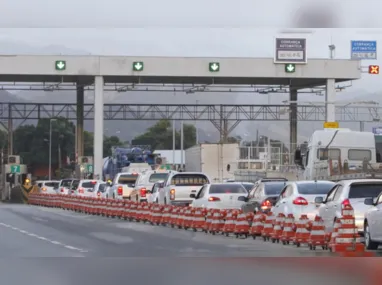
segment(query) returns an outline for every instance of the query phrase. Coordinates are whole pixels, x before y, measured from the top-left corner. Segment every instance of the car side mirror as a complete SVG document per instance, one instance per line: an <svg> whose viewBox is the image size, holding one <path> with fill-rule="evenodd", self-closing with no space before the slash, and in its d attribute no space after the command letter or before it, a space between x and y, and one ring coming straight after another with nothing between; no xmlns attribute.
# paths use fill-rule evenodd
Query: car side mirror
<svg viewBox="0 0 382 285"><path fill-rule="evenodd" d="M196 195L194 194L190 194L190 196L188 197L196 199Z"/></svg>
<svg viewBox="0 0 382 285"><path fill-rule="evenodd" d="M316 204L323 204L324 202L324 198L322 197L316 197L314 201Z"/></svg>
<svg viewBox="0 0 382 285"><path fill-rule="evenodd" d="M110 187L112 186L112 182L107 182L107 186L111 186Z"/></svg>
<svg viewBox="0 0 382 285"><path fill-rule="evenodd" d="M239 196L238 199L240 201L247 202L248 201L248 197L243 196Z"/></svg>
<svg viewBox="0 0 382 285"><path fill-rule="evenodd" d="M371 205L369 206L374 205L374 199L372 198L365 198L364 203L366 205Z"/></svg>

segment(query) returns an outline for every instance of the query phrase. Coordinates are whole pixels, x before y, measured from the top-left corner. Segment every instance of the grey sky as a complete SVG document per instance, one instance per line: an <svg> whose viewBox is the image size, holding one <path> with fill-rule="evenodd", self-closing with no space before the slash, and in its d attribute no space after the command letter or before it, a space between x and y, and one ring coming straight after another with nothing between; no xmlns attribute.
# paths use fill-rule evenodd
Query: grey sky
<svg viewBox="0 0 382 285"><path fill-rule="evenodd" d="M0 26L5 28L32 27L52 27L99 28L105 27L114 28L159 27L216 27L220 28L241 27L276 27L293 25L302 12L316 12L323 8L322 13L327 14L333 12L334 20L320 25L336 24L336 27L363 27L382 26L382 20L378 16L382 3L375 0L323 0L319 1L309 0L273 0L269 1L257 0L196 0L192 1L164 0L159 1L153 0L128 1L118 0L79 0L66 0L62 2L47 0L3 0L2 5L2 16L0 20ZM314 21L310 13L310 20Z"/></svg>
<svg viewBox="0 0 382 285"><path fill-rule="evenodd" d="M312 29L314 33L301 35L308 38L308 58L325 58L329 56L328 45L332 43L336 45L336 58L350 58L350 40L375 40L382 43L382 29L370 30L366 31L360 28L382 27L382 19L379 15L382 10L382 1L372 0L323 0L319 1L307 0L196 0L190 1L168 0L146 0L134 1L110 0L106 1L74 0L57 1L39 0L3 0L2 5L2 15L0 19L0 53L6 54L13 53L65 53L144 56L178 56L241 57L273 57L274 43L274 36L291 36L280 33L290 27L306 27L317 28L330 26L349 29L328 29L324 30ZM338 95L341 100L345 100L347 92L376 92L382 90L382 81L379 76L365 74L361 80L353 83L353 87ZM248 102L249 95L223 95L237 97L237 103ZM361 65L378 64L382 66L382 60L364 61ZM318 101L324 99L316 96ZM377 47L381 53L381 45ZM206 96L201 92L200 97Z"/></svg>

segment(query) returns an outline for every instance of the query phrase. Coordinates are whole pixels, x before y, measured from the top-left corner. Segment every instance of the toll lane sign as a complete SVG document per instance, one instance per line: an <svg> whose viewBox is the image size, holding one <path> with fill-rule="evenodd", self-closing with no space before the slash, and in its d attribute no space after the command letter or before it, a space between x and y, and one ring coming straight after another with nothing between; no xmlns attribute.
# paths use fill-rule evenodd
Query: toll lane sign
<svg viewBox="0 0 382 285"><path fill-rule="evenodd" d="M306 39L302 38L276 38L275 44L276 44L275 48L275 52L274 63L296 63L303 64L307 63L306 48Z"/></svg>
<svg viewBox="0 0 382 285"><path fill-rule="evenodd" d="M356 40L352 40L351 43L351 59L360 60L376 60L377 58L377 41L370 41Z"/></svg>

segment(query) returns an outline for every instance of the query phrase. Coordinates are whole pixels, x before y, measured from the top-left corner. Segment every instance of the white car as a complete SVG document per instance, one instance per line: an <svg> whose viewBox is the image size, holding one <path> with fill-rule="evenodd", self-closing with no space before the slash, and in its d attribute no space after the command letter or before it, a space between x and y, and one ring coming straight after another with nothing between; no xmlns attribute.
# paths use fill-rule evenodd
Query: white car
<svg viewBox="0 0 382 285"><path fill-rule="evenodd" d="M59 188L60 181L48 180L40 180L35 182L35 183L39 188L39 192L45 194L57 194L58 186Z"/></svg>
<svg viewBox="0 0 382 285"><path fill-rule="evenodd" d="M382 180L376 179L358 179L356 180L348 180L338 181L325 198L318 198L315 202L320 203L319 212L320 215L324 221L327 231L332 231L336 219L341 217L341 213L342 205L349 204L353 207L354 211L356 227L358 228L358 232L362 235L364 230L364 224L365 212L372 206L364 204L365 198L376 198L382 191Z"/></svg>
<svg viewBox="0 0 382 285"><path fill-rule="evenodd" d="M382 245L382 193L380 193L378 197L373 199L374 198L367 198L364 200L364 204L372 207L368 210L367 210L365 214L364 227L365 247L369 250L374 250L378 249L379 245Z"/></svg>
<svg viewBox="0 0 382 285"><path fill-rule="evenodd" d="M189 196L192 194L196 195L199 191L203 185L210 183L210 179L204 174L199 172L178 172L174 173L170 173L170 174L164 186L164 193L163 200L159 197L159 204L182 205L188 205L195 199Z"/></svg>
<svg viewBox="0 0 382 285"><path fill-rule="evenodd" d="M96 182L101 182L101 181L85 179L81 180L78 180L73 182L72 186L72 190L76 192L73 193L77 196L88 197L94 197L95 195L94 190L94 186L98 183Z"/></svg>
<svg viewBox="0 0 382 285"><path fill-rule="evenodd" d="M213 209L240 209L247 200L248 192L245 188L242 183L234 183L231 182L227 183L221 183L207 184L203 186L197 194L190 194L191 198L195 198L190 205L193 207L197 207Z"/></svg>
<svg viewBox="0 0 382 285"><path fill-rule="evenodd" d="M126 199L135 201L139 201L138 191L135 190L135 186L136 182L140 178L141 174L134 172L121 172L114 177L113 181L109 186L107 190L106 197L116 199Z"/></svg>
<svg viewBox="0 0 382 285"><path fill-rule="evenodd" d="M73 183L77 183L79 180L77 179L70 178L66 179L62 179L59 184L59 186L57 192L58 193L64 195L69 195L74 194L74 190L72 190L72 187Z"/></svg>
<svg viewBox="0 0 382 285"><path fill-rule="evenodd" d="M276 216L280 213L283 213L285 215L290 214L294 215L295 219L299 219L302 214L306 214L309 219L313 219L318 213L318 205L314 200L318 197L322 198L326 196L328 192L332 189L335 183L330 181L296 181L294 182L286 182L286 186L284 188L281 192L279 197L275 205L271 209L272 213Z"/></svg>
<svg viewBox="0 0 382 285"><path fill-rule="evenodd" d="M103 181L97 181L97 182L94 186L93 197L96 198L106 198L107 183Z"/></svg>
<svg viewBox="0 0 382 285"><path fill-rule="evenodd" d="M159 181L155 182L152 188L148 190L147 198L147 202L152 203L159 203L159 200L162 201L164 200L164 181Z"/></svg>
<svg viewBox="0 0 382 285"><path fill-rule="evenodd" d="M153 190L154 183L161 181L166 180L170 173L171 172L166 170L164 171L153 170L149 171L146 171L142 173L136 181L135 186L135 190L139 197L139 201L143 202L148 200L148 198L150 190Z"/></svg>

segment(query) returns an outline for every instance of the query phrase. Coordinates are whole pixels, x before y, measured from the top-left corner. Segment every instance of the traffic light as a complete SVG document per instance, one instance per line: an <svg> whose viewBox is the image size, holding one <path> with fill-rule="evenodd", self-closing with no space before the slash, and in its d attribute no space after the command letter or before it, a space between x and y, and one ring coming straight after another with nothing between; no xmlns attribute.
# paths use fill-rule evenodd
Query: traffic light
<svg viewBox="0 0 382 285"><path fill-rule="evenodd" d="M369 74L379 74L379 66L377 65L369 65Z"/></svg>

